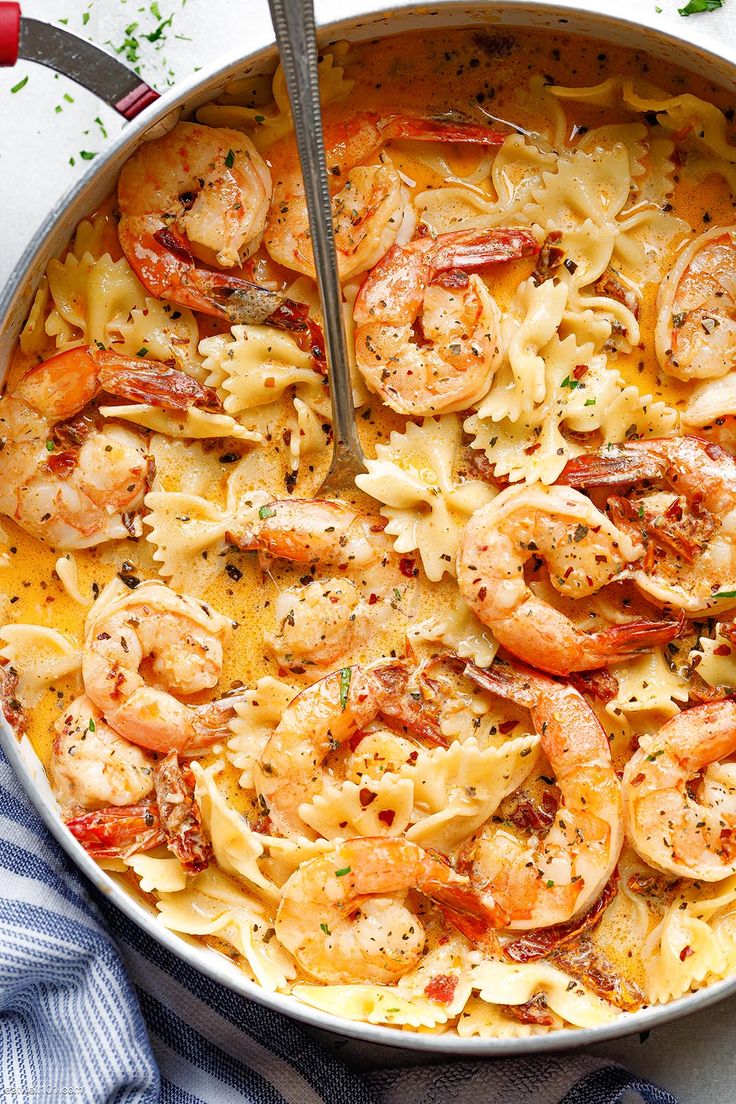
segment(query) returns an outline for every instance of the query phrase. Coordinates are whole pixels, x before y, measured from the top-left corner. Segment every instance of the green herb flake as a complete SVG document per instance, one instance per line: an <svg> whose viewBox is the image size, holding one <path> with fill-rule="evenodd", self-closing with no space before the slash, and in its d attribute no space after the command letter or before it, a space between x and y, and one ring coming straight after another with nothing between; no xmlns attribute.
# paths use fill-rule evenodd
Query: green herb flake
<svg viewBox="0 0 736 1104"><path fill-rule="evenodd" d="M585 400L584 405L586 407L592 406L596 405L596 398L591 398L593 399L589 399Z"/></svg>
<svg viewBox="0 0 736 1104"><path fill-rule="evenodd" d="M48 452L53 452L55 449L55 445L53 441L53 440L48 439L46 442L46 448Z"/></svg>
<svg viewBox="0 0 736 1104"><path fill-rule="evenodd" d="M88 726L88 730L91 732L95 732L96 730L96 725L93 719L91 718L90 718Z"/></svg>
<svg viewBox="0 0 736 1104"><path fill-rule="evenodd" d="M323 922L319 925L321 930L325 935L330 936L331 932L327 924Z"/></svg>
<svg viewBox="0 0 736 1104"><path fill-rule="evenodd" d="M103 137L107 139L108 135L106 129L100 117L95 117L95 122L98 126L100 130Z"/></svg>
<svg viewBox="0 0 736 1104"><path fill-rule="evenodd" d="M148 354L148 350L146 347L142 347L137 351L136 356L139 357L144 357Z"/></svg>
<svg viewBox="0 0 736 1104"><path fill-rule="evenodd" d="M550 879L548 879L545 884L548 889L554 887L554 880Z"/></svg>
<svg viewBox="0 0 736 1104"><path fill-rule="evenodd" d="M225 166L228 168L232 168L235 160L235 156L233 150L230 148L225 158Z"/></svg>
<svg viewBox="0 0 736 1104"><path fill-rule="evenodd" d="M713 11L719 9L723 6L723 0L690 0L685 7L678 9L679 15L684 17L696 14Z"/></svg>
<svg viewBox="0 0 736 1104"><path fill-rule="evenodd" d="M402 595L400 589L396 586L393 591L396 601L401 601L402 599Z"/></svg>
<svg viewBox="0 0 736 1104"><path fill-rule="evenodd" d="M82 23L85 27L89 21L90 17L90 13L87 11L82 14Z"/></svg>
<svg viewBox="0 0 736 1104"><path fill-rule="evenodd" d="M63 97L65 101L69 103L73 103L75 102L74 97L73 97L68 93L64 93Z"/></svg>
<svg viewBox="0 0 736 1104"><path fill-rule="evenodd" d="M151 13L155 19L160 21L162 18L158 3L154 0L151 4L149 9Z"/></svg>
<svg viewBox="0 0 736 1104"><path fill-rule="evenodd" d="M346 867L342 868L335 871L336 877L342 877L350 873L351 873L351 866Z"/></svg>
<svg viewBox="0 0 736 1104"><path fill-rule="evenodd" d="M259 125L264 123L265 121L265 116L261 115L255 115L254 117L254 121Z"/></svg>
<svg viewBox="0 0 736 1104"><path fill-rule="evenodd" d="M580 381L576 380L568 375L561 383L561 387L566 388L573 390L580 386Z"/></svg>
<svg viewBox="0 0 736 1104"><path fill-rule="evenodd" d="M352 675L352 667L346 667L340 670L340 703L342 711L346 710Z"/></svg>
<svg viewBox="0 0 736 1104"><path fill-rule="evenodd" d="M727 599L736 598L736 590L732 590L728 591L719 591L710 596L714 599Z"/></svg>
<svg viewBox="0 0 736 1104"><path fill-rule="evenodd" d="M24 88L27 85L29 78L28 74L17 83L11 87L11 93L14 94L18 92Z"/></svg>
<svg viewBox="0 0 736 1104"><path fill-rule="evenodd" d="M90 161L96 156L96 152L87 151L85 150L80 151L80 156L83 160Z"/></svg>
<svg viewBox="0 0 736 1104"><path fill-rule="evenodd" d="M270 518L276 515L276 510L266 505L260 508L258 513L259 519L264 520Z"/></svg>
<svg viewBox="0 0 736 1104"><path fill-rule="evenodd" d="M142 37L146 39L149 43L154 43L161 39L166 28L170 27L173 21L173 13L168 19L161 21L155 30L149 34L144 34Z"/></svg>

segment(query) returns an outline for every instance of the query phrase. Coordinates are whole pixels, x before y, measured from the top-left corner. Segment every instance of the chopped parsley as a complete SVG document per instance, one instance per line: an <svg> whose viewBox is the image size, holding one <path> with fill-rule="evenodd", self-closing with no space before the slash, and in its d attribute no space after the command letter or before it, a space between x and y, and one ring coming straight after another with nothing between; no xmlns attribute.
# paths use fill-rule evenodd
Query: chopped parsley
<svg viewBox="0 0 736 1104"><path fill-rule="evenodd" d="M261 520L267 519L276 515L276 510L266 505L261 507L260 508L258 513Z"/></svg>
<svg viewBox="0 0 736 1104"><path fill-rule="evenodd" d="M148 348L144 346L137 351L136 356L139 357L144 357L146 356L148 352Z"/></svg>
<svg viewBox="0 0 736 1104"><path fill-rule="evenodd" d="M327 924L328 923L320 923L320 928L325 935L330 936L331 932Z"/></svg>
<svg viewBox="0 0 736 1104"><path fill-rule="evenodd" d="M90 718L88 726L88 730L91 732L95 732L96 730L96 726L94 720Z"/></svg>
<svg viewBox="0 0 736 1104"><path fill-rule="evenodd" d="M728 591L719 591L710 596L715 599L719 599L724 598L728 599L732 598L736 598L736 590L732 590Z"/></svg>
<svg viewBox="0 0 736 1104"><path fill-rule="evenodd" d="M225 166L228 168L232 168L235 160L235 156L233 150L230 148L225 158Z"/></svg>
<svg viewBox="0 0 736 1104"><path fill-rule="evenodd" d="M53 440L47 438L46 443L46 448L48 452L53 452L55 449L55 445Z"/></svg>
<svg viewBox="0 0 736 1104"><path fill-rule="evenodd" d="M96 156L96 152L87 151L85 150L80 151L80 156L83 160L87 160L87 161L91 160Z"/></svg>
<svg viewBox="0 0 736 1104"><path fill-rule="evenodd" d="M573 390L580 386L580 381L572 378L568 375L561 383L561 387L566 388Z"/></svg>
<svg viewBox="0 0 736 1104"><path fill-rule="evenodd" d="M719 9L723 6L723 0L689 0L685 7L678 9L679 16L688 16L705 12L710 12Z"/></svg>
<svg viewBox="0 0 736 1104"><path fill-rule="evenodd" d="M27 84L29 79L29 75L27 75L21 79L21 80L11 87L11 93L14 94L18 92L24 88Z"/></svg>
<svg viewBox="0 0 736 1104"><path fill-rule="evenodd" d="M340 703L342 711L346 710L352 675L352 667L346 667L340 670Z"/></svg>
<svg viewBox="0 0 736 1104"><path fill-rule="evenodd" d="M351 873L351 866L346 867L342 868L335 871L336 877L342 877L350 873Z"/></svg>

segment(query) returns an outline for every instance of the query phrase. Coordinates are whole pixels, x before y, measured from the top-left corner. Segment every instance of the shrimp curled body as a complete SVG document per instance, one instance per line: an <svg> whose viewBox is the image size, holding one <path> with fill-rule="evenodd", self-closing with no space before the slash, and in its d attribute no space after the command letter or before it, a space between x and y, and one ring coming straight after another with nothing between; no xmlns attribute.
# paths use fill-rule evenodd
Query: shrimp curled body
<svg viewBox="0 0 736 1104"><path fill-rule="evenodd" d="M347 120L327 123L324 130L326 158L332 191L333 223L339 275L342 281L350 280L372 268L398 239L405 241L411 236L415 223L408 190L390 159L382 154L379 163L371 163L389 140L399 138L426 141L462 142L491 146L500 144L504 136L485 127L472 124L456 124L394 115L382 118L373 113L363 112ZM290 138L271 148L269 154L274 176L273 198L264 235L264 242L272 258L280 264L315 279L315 271L302 173Z"/></svg>
<svg viewBox="0 0 736 1104"><path fill-rule="evenodd" d="M118 230L122 250L143 285L152 295L234 323L263 323L304 332L309 342L315 339L306 318L307 308L286 298L283 294L257 285L237 274L220 271L237 269L260 243L271 198L271 179L269 169L251 140L239 131L180 122L164 136L143 144L124 165L118 184L118 202L121 214Z"/></svg>
<svg viewBox="0 0 736 1104"><path fill-rule="evenodd" d="M559 788L562 802L546 837L531 836L525 843L501 828L490 840L482 838L474 844L473 879L482 883L507 918L502 926L514 929L544 928L569 921L594 903L614 871L624 839L620 785L613 768L607 736L589 705L576 689L535 672L498 663L486 670L466 665L466 673L481 686L528 708Z"/></svg>
<svg viewBox="0 0 736 1104"><path fill-rule="evenodd" d="M473 515L466 527L458 557L458 582L462 595L503 646L523 661L557 675L605 666L649 645L671 640L680 623L636 621L591 633L579 629L570 619L534 593L523 575L527 561L538 557L547 563L551 583L560 594L575 598L589 596L616 579L639 555L642 549L616 527L581 493L568 488L538 485L510 487Z"/></svg>
<svg viewBox="0 0 736 1104"><path fill-rule="evenodd" d="M356 666L343 668L324 677L299 693L287 708L265 747L255 771L256 788L263 808L268 810L275 829L283 834L306 834L306 827L299 815L299 805L309 799L322 780L322 764L329 754L343 745L357 732L379 716L397 719L422 738L436 744L444 743L436 714L430 705L411 693L411 668L403 662L393 661L367 668Z"/></svg>
<svg viewBox="0 0 736 1104"><path fill-rule="evenodd" d="M395 244L364 281L355 304L356 364L370 388L396 412L413 416L463 410L484 397L502 357L499 309L480 277L467 273L538 252L538 244L530 230L470 230L444 234L437 238L419 237L405 245Z"/></svg>
<svg viewBox="0 0 736 1104"><path fill-rule="evenodd" d="M718 762L736 752L736 702L725 700L700 705L674 716L654 734L641 737L640 746L625 767L623 778L624 817L627 835L633 846L647 863L669 874L706 881L717 881L736 873L736 764Z"/></svg>
<svg viewBox="0 0 736 1104"><path fill-rule="evenodd" d="M141 535L142 528L138 512L152 476L144 438L127 428L110 423L98 429L90 418L66 424L102 392L175 410L184 410L195 405L218 405L216 394L185 374L154 361L124 356L115 352L79 346L56 355L32 368L0 402L0 437L3 459L3 480L0 486L0 512L11 518L32 535L61 549L83 549L106 541Z"/></svg>
<svg viewBox="0 0 736 1104"><path fill-rule="evenodd" d="M425 928L404 899L412 889L434 901L457 927L472 939L481 940L494 919L493 909L462 875L415 844L397 837L362 838L341 842L334 851L303 864L284 885L275 923L277 937L311 976L327 985L365 981L390 985L418 964L426 944Z"/></svg>
<svg viewBox="0 0 736 1104"><path fill-rule="evenodd" d="M726 375L736 364L736 226L713 228L694 239L682 253L660 286L657 304L658 316L655 332L655 346L659 362L666 371L682 380L714 378Z"/></svg>
<svg viewBox="0 0 736 1104"><path fill-rule="evenodd" d="M642 481L665 484L665 489L650 494L645 488L638 495L629 493L609 499L609 509L620 516L619 525L646 543L647 553L632 569L631 577L641 590L654 601L680 609L687 616L726 611L734 606L736 583L736 458L716 444L693 436L627 442L570 460L560 478L570 486L594 488L633 486Z"/></svg>
<svg viewBox="0 0 736 1104"><path fill-rule="evenodd" d="M162 753L208 743L229 733L227 726L231 698L198 706L182 700L214 687L221 676L224 644L230 639L233 623L199 600L173 592L162 583L145 582L93 618L89 624L83 653L82 672L86 693L117 732L138 746Z"/></svg>

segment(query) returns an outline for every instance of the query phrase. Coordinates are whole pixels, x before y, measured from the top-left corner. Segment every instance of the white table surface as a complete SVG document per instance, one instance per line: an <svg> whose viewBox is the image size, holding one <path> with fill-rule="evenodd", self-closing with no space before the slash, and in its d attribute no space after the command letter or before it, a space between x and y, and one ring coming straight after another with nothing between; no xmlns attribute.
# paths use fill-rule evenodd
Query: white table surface
<svg viewBox="0 0 736 1104"><path fill-rule="evenodd" d="M87 163L78 153L99 151L104 142L102 127L111 136L121 128L118 117L84 90L38 66L22 62L16 69L0 72L0 286L7 279L30 236L58 196L71 185ZM155 30L158 23L146 0L24 0L24 15L50 20L68 19L67 27L100 45L123 42L125 27L137 21L142 77L161 90L197 66L205 66L222 58L231 58L239 40L245 52L250 37L269 22L266 0L158 0L162 17L175 16L162 44L150 44L140 36ZM668 1088L684 1104L733 1104L736 1100L736 1063L733 1056L736 1033L736 998L657 1030L641 1041L638 1036L594 1048ZM360 1067L407 1064L418 1059L409 1052L335 1040L340 1054ZM662 25L677 24L680 35L687 27L675 11L685 0L601 0L601 8L624 14L660 8ZM723 10L690 19L699 32L736 41L736 0L726 0ZM317 13L325 19L341 15L341 0L316 0ZM27 74L28 83L13 95L11 88Z"/></svg>

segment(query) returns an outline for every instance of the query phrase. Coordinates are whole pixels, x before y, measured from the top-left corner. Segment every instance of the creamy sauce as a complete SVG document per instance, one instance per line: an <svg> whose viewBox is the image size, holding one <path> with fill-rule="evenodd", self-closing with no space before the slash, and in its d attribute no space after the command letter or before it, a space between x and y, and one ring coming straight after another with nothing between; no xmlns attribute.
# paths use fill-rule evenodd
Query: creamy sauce
<svg viewBox="0 0 736 1104"><path fill-rule="evenodd" d="M533 74L544 74L546 82L587 87L619 74L648 82L676 94L684 89L724 108L731 108L731 98L696 74L680 73L639 53L557 35L507 31L499 36L467 29L385 39L350 47L345 71L356 84L348 99L330 109L333 120L350 119L357 110L384 113L387 109L418 115L456 113L477 122L501 126L508 120L523 130L536 130L540 106L528 97L520 103L517 93ZM305 580L340 573L277 561L262 563L256 553L226 550L226 568L201 597L237 624L227 653L219 691L253 685L265 674L279 676L299 688L313 682L311 669L283 670L263 642L275 628L275 604L281 590ZM402 567L398 555L352 579L376 599L367 613L366 627L341 665L405 654L407 627L449 607L456 592L454 579L431 585L410 575L419 554L411 553ZM81 644L86 609L70 598L54 570L59 553L33 539L5 518L9 565L0 569L0 618L4 622L49 625ZM645 287L640 317L643 344L615 361L627 381L682 410L694 387L664 375L656 360L652 339L657 285ZM157 568L149 545L143 540L106 544L99 549L73 553L82 595L91 599L117 573L138 578L155 577ZM627 981L646 987L631 902L620 893L593 937L596 946ZM732 223L736 201L722 178L712 174L699 186L679 183L672 198L672 213L686 222L694 235L711 225ZM48 763L55 724L66 703L80 691L76 675L53 684L29 713L29 735L43 763ZM408 421L372 400L357 422L362 442L368 456ZM417 191L439 187L443 181L409 143L391 143L389 154ZM579 135L583 129L635 119L620 108L602 108L563 102L568 136ZM534 259L513 262L483 277L504 311L520 281L533 271ZM254 819L258 815L250 794L240 789L235 768L227 764L219 782L233 806ZM268 447L278 476L269 488L274 496L285 495L289 458L288 444L275 432ZM476 148L442 149L453 176L466 177L486 154ZM116 260L121 255L115 230L113 196L95 213L105 219L99 240ZM505 738L529 729L524 710L495 702ZM312 471L300 470L295 495L308 499L318 485L329 459L326 451ZM543 759L524 788L536 800L545 791L548 766ZM37 358L19 352L10 375L11 388ZM210 485L210 498L222 505L229 468L221 463L221 478ZM375 500L355 491L355 506L380 518ZM226 328L201 317L200 337ZM263 270L286 281L292 276L264 259ZM612 731L613 743L623 762L631 749ZM225 442L214 442L211 455L228 453ZM174 471L164 489L174 490L180 481Z"/></svg>

